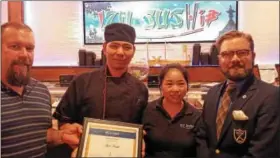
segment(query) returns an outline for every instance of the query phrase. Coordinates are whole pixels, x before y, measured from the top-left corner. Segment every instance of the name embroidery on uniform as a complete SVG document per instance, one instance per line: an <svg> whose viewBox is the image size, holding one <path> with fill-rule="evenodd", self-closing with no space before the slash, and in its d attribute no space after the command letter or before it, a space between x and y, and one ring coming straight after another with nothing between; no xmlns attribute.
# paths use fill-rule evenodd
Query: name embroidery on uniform
<svg viewBox="0 0 280 158"><path fill-rule="evenodd" d="M188 129L189 130L194 128L194 125L188 124L180 124L180 127L183 128Z"/></svg>

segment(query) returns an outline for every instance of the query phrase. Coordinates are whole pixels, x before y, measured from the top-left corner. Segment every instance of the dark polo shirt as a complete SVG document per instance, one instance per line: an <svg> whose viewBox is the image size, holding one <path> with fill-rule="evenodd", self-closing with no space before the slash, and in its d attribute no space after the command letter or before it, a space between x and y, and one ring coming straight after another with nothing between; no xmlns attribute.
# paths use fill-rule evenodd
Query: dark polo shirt
<svg viewBox="0 0 280 158"><path fill-rule="evenodd" d="M163 97L148 104L147 108L145 110L143 118L144 129L146 130L147 134L145 137L146 147L146 153L147 157L160 157L158 158L166 157L170 158L175 157L196 157L196 133L197 129L196 126L200 117L201 112L190 105L186 102L184 102L184 106L182 110L172 119L162 105Z"/></svg>

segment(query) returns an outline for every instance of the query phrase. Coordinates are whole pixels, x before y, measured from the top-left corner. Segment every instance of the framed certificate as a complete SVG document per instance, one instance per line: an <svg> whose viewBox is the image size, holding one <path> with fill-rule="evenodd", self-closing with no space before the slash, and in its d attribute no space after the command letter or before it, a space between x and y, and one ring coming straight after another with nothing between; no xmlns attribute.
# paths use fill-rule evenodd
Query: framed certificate
<svg viewBox="0 0 280 158"><path fill-rule="evenodd" d="M84 123L84 128L80 144L78 150L77 157L141 157L142 142L143 132L143 126L141 125L121 122L96 119L89 118L85 118Z"/></svg>

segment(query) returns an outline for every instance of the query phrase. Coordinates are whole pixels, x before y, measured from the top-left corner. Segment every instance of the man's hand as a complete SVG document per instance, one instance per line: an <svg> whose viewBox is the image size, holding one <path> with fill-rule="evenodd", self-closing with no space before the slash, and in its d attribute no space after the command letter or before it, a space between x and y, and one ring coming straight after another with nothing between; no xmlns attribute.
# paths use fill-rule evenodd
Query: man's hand
<svg viewBox="0 0 280 158"><path fill-rule="evenodd" d="M67 144L73 149L78 147L80 139L80 137L82 133L82 126L79 124L75 123L71 124L68 123L63 125L60 128L61 131L63 131L62 141Z"/></svg>

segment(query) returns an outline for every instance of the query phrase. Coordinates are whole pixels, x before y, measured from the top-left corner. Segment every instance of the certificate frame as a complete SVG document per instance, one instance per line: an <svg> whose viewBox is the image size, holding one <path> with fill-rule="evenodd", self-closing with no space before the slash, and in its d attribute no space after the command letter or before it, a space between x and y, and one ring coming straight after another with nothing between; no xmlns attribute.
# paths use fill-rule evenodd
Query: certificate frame
<svg viewBox="0 0 280 158"><path fill-rule="evenodd" d="M142 144L143 134L143 125L116 121L105 120L89 118L85 117L84 120L83 131L79 146L78 151L77 157L141 157Z"/></svg>

